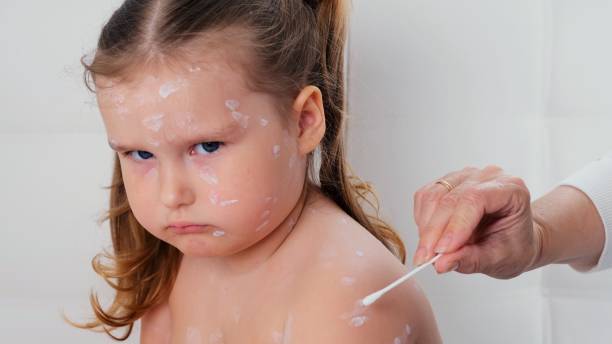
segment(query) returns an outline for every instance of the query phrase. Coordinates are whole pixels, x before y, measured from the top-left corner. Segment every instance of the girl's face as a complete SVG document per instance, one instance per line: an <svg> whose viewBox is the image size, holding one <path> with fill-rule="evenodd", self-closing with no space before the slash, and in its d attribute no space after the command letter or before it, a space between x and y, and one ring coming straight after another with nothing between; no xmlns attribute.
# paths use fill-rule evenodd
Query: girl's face
<svg viewBox="0 0 612 344"><path fill-rule="evenodd" d="M130 206L138 222L156 237L176 247L186 255L201 256L225 256L241 251L262 239L282 223L298 201L303 187L306 170L306 156L299 154L297 144L297 124L289 119L292 115L278 112L271 96L248 90L240 74L222 62L186 66L183 71L162 67L140 72L128 83L115 83L109 79L97 79L98 88L97 97L111 147L118 152L123 178ZM199 227L185 227L194 233L180 233L173 225L195 224Z"/></svg>

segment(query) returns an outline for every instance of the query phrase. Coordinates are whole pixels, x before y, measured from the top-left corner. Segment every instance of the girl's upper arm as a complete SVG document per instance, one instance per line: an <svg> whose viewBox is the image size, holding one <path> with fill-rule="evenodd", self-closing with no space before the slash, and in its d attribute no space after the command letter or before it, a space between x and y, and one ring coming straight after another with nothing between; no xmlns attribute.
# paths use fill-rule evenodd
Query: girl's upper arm
<svg viewBox="0 0 612 344"><path fill-rule="evenodd" d="M363 272L362 276L355 276L355 283L350 286L335 287L329 278L316 278L320 280L307 288L313 292L302 296L292 320L294 327L290 343L319 343L323 344L348 343L393 343L442 343L430 304L416 283L410 280L395 288L369 307L364 307L359 303L362 298L393 280L384 274L369 275ZM362 280L361 284L356 282Z"/></svg>

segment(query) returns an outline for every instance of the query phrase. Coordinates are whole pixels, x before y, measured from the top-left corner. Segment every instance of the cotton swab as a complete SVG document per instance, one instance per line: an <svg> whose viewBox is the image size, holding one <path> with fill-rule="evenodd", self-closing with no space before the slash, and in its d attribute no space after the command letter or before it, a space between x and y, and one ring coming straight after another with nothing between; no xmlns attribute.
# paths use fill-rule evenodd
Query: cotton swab
<svg viewBox="0 0 612 344"><path fill-rule="evenodd" d="M429 265L433 264L434 262L442 256L442 254L438 254L429 261L421 265L402 277L393 282L386 287L365 297L361 302L363 306L369 306L386 293L397 286L405 281L415 274L423 269Z"/></svg>

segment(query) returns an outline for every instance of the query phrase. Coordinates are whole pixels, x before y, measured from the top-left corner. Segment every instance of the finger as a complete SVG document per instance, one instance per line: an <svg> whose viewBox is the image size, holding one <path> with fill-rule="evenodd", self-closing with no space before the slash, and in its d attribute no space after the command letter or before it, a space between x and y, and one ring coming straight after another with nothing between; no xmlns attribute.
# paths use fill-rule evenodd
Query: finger
<svg viewBox="0 0 612 344"><path fill-rule="evenodd" d="M498 181L491 181L475 186L467 188L460 194L458 202L454 212L450 217L441 235L441 239L436 244L434 251L437 253L452 252L456 250L467 243L480 222L485 215L494 213L504 210L508 212L504 216L509 216L519 211L524 207L529 207L529 194L527 189L510 183L502 183Z"/></svg>
<svg viewBox="0 0 612 344"><path fill-rule="evenodd" d="M460 272L465 274L480 273L484 271L490 262L490 252L486 249L477 245L467 245L454 252L442 255L435 263L435 270L439 273L446 273L452 271Z"/></svg>
<svg viewBox="0 0 612 344"><path fill-rule="evenodd" d="M433 248L447 224L454 211L458 197L459 190L455 189L441 198L435 212L432 216L429 222L425 225L420 233L420 238L415 257L415 265L420 265L432 257L434 253Z"/></svg>
<svg viewBox="0 0 612 344"><path fill-rule="evenodd" d="M450 191L444 186L436 181L443 179L455 187L455 188L459 186L473 174L477 173L477 169L472 167L467 167L462 170L450 173L435 181L430 183L415 195L415 221L418 227L425 226L429 221L437 206L438 200Z"/></svg>

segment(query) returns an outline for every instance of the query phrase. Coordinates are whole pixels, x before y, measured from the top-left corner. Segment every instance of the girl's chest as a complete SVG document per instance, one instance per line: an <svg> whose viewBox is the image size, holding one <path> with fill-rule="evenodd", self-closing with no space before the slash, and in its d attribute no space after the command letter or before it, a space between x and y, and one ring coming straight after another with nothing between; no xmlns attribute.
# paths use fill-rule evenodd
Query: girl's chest
<svg viewBox="0 0 612 344"><path fill-rule="evenodd" d="M236 298L235 300L200 304L196 301L189 305L185 305L180 309L173 309L171 313L171 344L209 343L214 344L251 343L255 344L262 343L283 343L282 339L290 329L292 315L287 309L287 302L281 298L272 299L268 298L254 299Z"/></svg>
<svg viewBox="0 0 612 344"><path fill-rule="evenodd" d="M178 280L173 289L169 304L171 319L172 344L209 343L213 344L218 343L230 344L235 343L281 343L292 321L291 309L294 287L289 283L282 283L277 280L263 277L252 280L245 280L239 283L206 283L196 284Z"/></svg>

